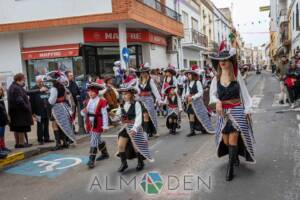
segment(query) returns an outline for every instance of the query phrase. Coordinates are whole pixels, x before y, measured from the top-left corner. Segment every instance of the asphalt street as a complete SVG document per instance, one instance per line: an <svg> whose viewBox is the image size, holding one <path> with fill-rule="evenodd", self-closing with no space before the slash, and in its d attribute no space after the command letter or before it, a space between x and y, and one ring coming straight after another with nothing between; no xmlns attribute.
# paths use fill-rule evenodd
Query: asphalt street
<svg viewBox="0 0 300 200"><path fill-rule="evenodd" d="M300 200L300 135L299 128L300 112L288 110L286 105L282 106L276 102L279 89L279 81L268 72L264 72L260 75L252 74L247 80L247 86L254 101L253 126L256 139L256 164L251 165L241 161L241 165L236 171L235 179L231 182L225 182L227 157L217 159L214 135L200 135L190 138L185 137L189 132L189 126L186 116L183 117L182 127L178 134L174 136L169 135L165 125L164 117L159 118L159 126L160 137L150 140L151 149L154 155L155 162L146 164L144 171L135 173L136 160L129 161L129 170L122 174L117 172L120 162L118 158L114 156L116 149L117 133L109 135L104 135L111 156L108 160L97 162L94 170L89 170L84 164L88 156L89 146L88 142L83 143L74 148L57 152L49 152L21 163L13 168L0 172L0 199L11 200L55 200L70 199L79 200L86 199L109 200L120 199L124 200L135 199L159 199L230 200L240 199L247 200ZM144 174L149 184L154 182L156 194L149 195L149 188L144 192L142 185ZM164 185L161 187L156 183L160 182ZM157 176L152 177L150 171Z"/></svg>

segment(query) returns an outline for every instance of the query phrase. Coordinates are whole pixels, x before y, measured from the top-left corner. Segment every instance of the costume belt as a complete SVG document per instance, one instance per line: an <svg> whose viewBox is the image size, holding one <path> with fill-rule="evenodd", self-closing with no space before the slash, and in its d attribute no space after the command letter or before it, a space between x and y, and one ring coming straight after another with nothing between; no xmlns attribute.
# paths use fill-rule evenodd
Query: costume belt
<svg viewBox="0 0 300 200"><path fill-rule="evenodd" d="M56 103L61 103L65 102L65 97L64 96L62 97L57 98Z"/></svg>
<svg viewBox="0 0 300 200"><path fill-rule="evenodd" d="M237 106L240 106L241 104L241 99L237 98L238 99L231 99L222 101L222 108L224 109L228 109L233 108Z"/></svg>
<svg viewBox="0 0 300 200"><path fill-rule="evenodd" d="M102 117L102 115L101 114L87 113L88 118L86 119L90 119L89 120L91 124L92 128L96 128L98 124L98 117Z"/></svg>
<svg viewBox="0 0 300 200"><path fill-rule="evenodd" d="M141 91L143 92L140 92L139 96L151 96L151 92L147 92Z"/></svg>
<svg viewBox="0 0 300 200"><path fill-rule="evenodd" d="M126 118L123 118L122 121L122 123L132 124L136 121L133 120L130 120Z"/></svg>
<svg viewBox="0 0 300 200"><path fill-rule="evenodd" d="M179 107L175 104L170 104L167 106L173 109Z"/></svg>

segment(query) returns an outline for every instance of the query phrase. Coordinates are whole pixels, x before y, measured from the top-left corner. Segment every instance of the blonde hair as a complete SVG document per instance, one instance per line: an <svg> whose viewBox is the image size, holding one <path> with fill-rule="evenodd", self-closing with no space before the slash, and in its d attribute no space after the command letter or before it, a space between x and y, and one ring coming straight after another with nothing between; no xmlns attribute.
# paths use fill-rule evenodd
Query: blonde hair
<svg viewBox="0 0 300 200"><path fill-rule="evenodd" d="M230 63L229 71L230 81L236 81L237 79L234 73L234 69L233 64L230 60L226 60ZM218 64L217 73L217 79L219 82L222 74L222 67L221 69L220 64Z"/></svg>

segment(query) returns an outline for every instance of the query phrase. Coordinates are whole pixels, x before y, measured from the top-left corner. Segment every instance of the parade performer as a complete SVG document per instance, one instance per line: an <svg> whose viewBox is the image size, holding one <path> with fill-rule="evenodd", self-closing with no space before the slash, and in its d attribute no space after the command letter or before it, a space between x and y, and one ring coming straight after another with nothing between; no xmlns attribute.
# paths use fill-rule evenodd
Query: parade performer
<svg viewBox="0 0 300 200"><path fill-rule="evenodd" d="M144 131L149 135L147 136L152 137L154 135L158 135L157 132L158 125L157 124L157 113L155 109L154 101L153 96L155 97L157 102L160 104L161 102L161 97L155 84L153 79L150 76L149 71L150 73L150 68L148 63L142 65L138 71L140 74L140 76L137 84L137 88L139 99L142 104L143 114L143 125Z"/></svg>
<svg viewBox="0 0 300 200"><path fill-rule="evenodd" d="M252 101L241 75L238 70L236 55L236 49L232 48L230 51L220 48L219 53L218 54L210 55L212 62L217 71L217 76L212 81L210 91L210 104L216 109L217 115L217 124L215 141L217 145L217 152L218 158L229 154L229 159L226 176L226 181L231 181L234 176L234 167L239 165L238 155L244 156L247 162L255 163L253 142L255 142L250 118L250 114L252 105Z"/></svg>
<svg viewBox="0 0 300 200"><path fill-rule="evenodd" d="M50 95L48 101L52 105L51 114L51 120L56 142L56 147L52 150L59 150L63 148L69 148L69 141L72 141L75 145L76 143L75 135L72 123L72 118L73 110L70 106L74 104L73 103L71 94L68 92L66 88L68 84L68 80L64 73L59 71L54 71L47 73L46 78L48 81L52 81L53 85L50 91Z"/></svg>
<svg viewBox="0 0 300 200"><path fill-rule="evenodd" d="M113 77L109 76L105 78L106 89L102 92L104 93L103 96L107 101L108 105L108 112L109 112L114 109L118 108L119 104L118 100L119 98L119 94L116 88L114 87L113 82Z"/></svg>
<svg viewBox="0 0 300 200"><path fill-rule="evenodd" d="M163 85L161 93L164 94L165 92L165 90L168 86L173 85L171 86L176 86L177 89L177 83L176 74L177 74L176 70L173 66L169 65L164 71L165 75L163 83Z"/></svg>
<svg viewBox="0 0 300 200"><path fill-rule="evenodd" d="M212 126L210 117L209 116L208 111L203 102L203 90L201 82L199 80L199 71L197 66L192 66L194 67L190 70L185 71L185 74L187 74L188 80L188 84L186 88L185 96L185 100L187 103L187 110L186 110L189 118L190 126L190 130L191 132L186 136L189 137L196 135L195 130L200 131L204 134L209 133L214 133L214 130Z"/></svg>
<svg viewBox="0 0 300 200"><path fill-rule="evenodd" d="M102 93L105 89L105 83L99 79L87 85L89 98L87 101L86 107L81 111L82 116L85 117L85 123L87 131L90 135L90 153L89 160L87 164L89 168L94 168L98 148L100 152L101 150L101 155L97 159L97 161L108 159L109 155L107 150L105 141L101 139L101 134L107 130L108 130L108 120L107 105L107 101L103 98L99 97L99 92Z"/></svg>
<svg viewBox="0 0 300 200"><path fill-rule="evenodd" d="M165 97L164 104L168 105L167 106L168 115L167 116L166 126L169 130L169 133L173 135L177 134L176 133L176 129L181 127L180 126L179 118L181 111L182 113L182 103L180 98L176 91L176 86L172 85L171 86L167 86L165 89Z"/></svg>
<svg viewBox="0 0 300 200"><path fill-rule="evenodd" d="M121 165L118 171L121 172L125 171L128 168L127 159L131 159L138 158L138 163L136 169L137 171L141 171L144 167L144 160L146 159L150 161L150 162L154 161L150 153L147 135L143 130L142 125L142 108L141 103L135 100L135 95L137 91L135 87L129 86L128 87L120 88L118 92L122 93L122 97L124 102L121 106L116 113L117 116L121 116L122 123L123 125L119 131L118 140L118 149L117 156L119 156L121 160Z"/></svg>

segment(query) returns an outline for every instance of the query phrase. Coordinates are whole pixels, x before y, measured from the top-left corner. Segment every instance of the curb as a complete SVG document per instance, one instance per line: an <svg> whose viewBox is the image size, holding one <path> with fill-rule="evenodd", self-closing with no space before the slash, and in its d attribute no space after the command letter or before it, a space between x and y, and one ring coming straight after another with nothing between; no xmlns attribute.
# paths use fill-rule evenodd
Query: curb
<svg viewBox="0 0 300 200"><path fill-rule="evenodd" d="M1 171L14 166L16 165L20 162L28 159L35 156L48 152L52 150L53 146L49 146L51 147L37 147L37 148L26 151L17 152L10 154L4 159L0 160L0 171ZM85 142L89 140L89 134L85 134L87 135L80 135L78 139L77 140L77 144L80 144ZM111 133L116 132L114 131L118 130L119 126L117 126L110 129L109 128L108 134Z"/></svg>

